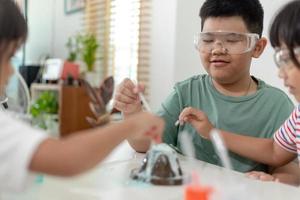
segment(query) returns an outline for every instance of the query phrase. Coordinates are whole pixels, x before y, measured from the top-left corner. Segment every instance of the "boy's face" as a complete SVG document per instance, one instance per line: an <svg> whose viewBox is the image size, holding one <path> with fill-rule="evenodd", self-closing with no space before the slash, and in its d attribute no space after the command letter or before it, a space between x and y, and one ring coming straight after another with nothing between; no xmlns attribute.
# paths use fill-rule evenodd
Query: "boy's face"
<svg viewBox="0 0 300 200"><path fill-rule="evenodd" d="M249 70L250 70L251 61L252 57L258 57L262 51L258 54L254 54L255 50L251 50L240 54L232 54L225 52L221 45L217 45L212 49L211 53L199 51L201 61L204 67L207 72L213 79L219 83L224 84L231 84L236 82L244 78L248 79L250 74ZM249 33L249 32L242 18L240 17L212 17L206 19L204 23L202 32L216 32L241 33Z"/></svg>
<svg viewBox="0 0 300 200"><path fill-rule="evenodd" d="M288 51L285 45L284 44L281 48L276 51L275 56L275 60L279 69L279 77L284 80L284 85L288 88L290 93L295 96L296 100L300 103L300 78L299 80L300 74L300 70L292 61ZM296 58L297 58L298 62L300 62L300 47L299 47L294 50Z"/></svg>
<svg viewBox="0 0 300 200"><path fill-rule="evenodd" d="M0 65L0 95L1 97L4 93L5 92L5 88L11 75L12 75L14 71L13 68L11 64L11 59L14 55L18 47L17 43L11 42L3 52L1 56L3 56L2 57Z"/></svg>

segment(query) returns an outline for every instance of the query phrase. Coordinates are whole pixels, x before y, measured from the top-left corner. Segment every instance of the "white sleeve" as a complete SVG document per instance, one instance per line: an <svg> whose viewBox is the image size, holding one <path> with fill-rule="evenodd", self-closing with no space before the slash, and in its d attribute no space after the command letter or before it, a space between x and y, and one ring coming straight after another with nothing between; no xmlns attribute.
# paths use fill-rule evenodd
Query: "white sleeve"
<svg viewBox="0 0 300 200"><path fill-rule="evenodd" d="M0 111L0 191L18 191L23 190L30 178L30 173L28 168L33 155L39 145L43 141L47 138L47 135L42 131L31 128L30 126L13 118L6 114Z"/></svg>

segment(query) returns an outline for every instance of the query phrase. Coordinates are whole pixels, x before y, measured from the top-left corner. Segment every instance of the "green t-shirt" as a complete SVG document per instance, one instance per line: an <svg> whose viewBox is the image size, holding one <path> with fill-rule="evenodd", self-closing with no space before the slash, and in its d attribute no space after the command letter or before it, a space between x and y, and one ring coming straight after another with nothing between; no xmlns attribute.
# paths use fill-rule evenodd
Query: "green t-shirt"
<svg viewBox="0 0 300 200"><path fill-rule="evenodd" d="M268 85L261 80L257 79L258 84L258 88L256 93L246 96L236 97L226 96L217 91L213 85L210 76L206 75L198 75L176 84L174 90L162 104L161 108L157 111L158 115L164 118L166 125L163 140L166 144L171 144L181 150L181 145L178 139L178 134L183 131L187 131L192 136L197 158L204 161L221 166L220 160L214 150L211 142L202 138L190 124L186 124L177 127L174 125L177 120L180 113L186 107L192 107L197 108L205 112L211 122L216 128L232 132L256 137L267 138L271 138L273 134L289 116L295 106L283 91ZM245 172L253 170L258 170L267 171L266 166L260 164L239 156L230 152L231 161L234 169L238 171Z"/></svg>

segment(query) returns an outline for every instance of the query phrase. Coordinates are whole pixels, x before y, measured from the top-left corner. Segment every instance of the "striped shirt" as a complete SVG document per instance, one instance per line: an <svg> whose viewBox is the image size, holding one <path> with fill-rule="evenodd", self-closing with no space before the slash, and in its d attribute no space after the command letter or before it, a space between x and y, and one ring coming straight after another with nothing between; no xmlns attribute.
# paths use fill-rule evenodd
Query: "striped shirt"
<svg viewBox="0 0 300 200"><path fill-rule="evenodd" d="M277 131L274 135L274 139L277 144L284 149L292 153L294 153L298 155L298 159L300 162L300 103L294 110L290 116L285 122Z"/></svg>

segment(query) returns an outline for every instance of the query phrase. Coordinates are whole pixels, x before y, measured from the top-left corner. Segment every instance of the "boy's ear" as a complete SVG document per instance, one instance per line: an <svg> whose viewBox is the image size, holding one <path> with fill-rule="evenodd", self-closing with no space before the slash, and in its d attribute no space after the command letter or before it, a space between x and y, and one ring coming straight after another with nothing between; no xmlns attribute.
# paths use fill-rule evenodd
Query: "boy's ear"
<svg viewBox="0 0 300 200"><path fill-rule="evenodd" d="M260 57L260 56L263 52L267 44L267 39L265 37L261 37L263 38L260 38L257 42L252 54L252 57L256 58Z"/></svg>

